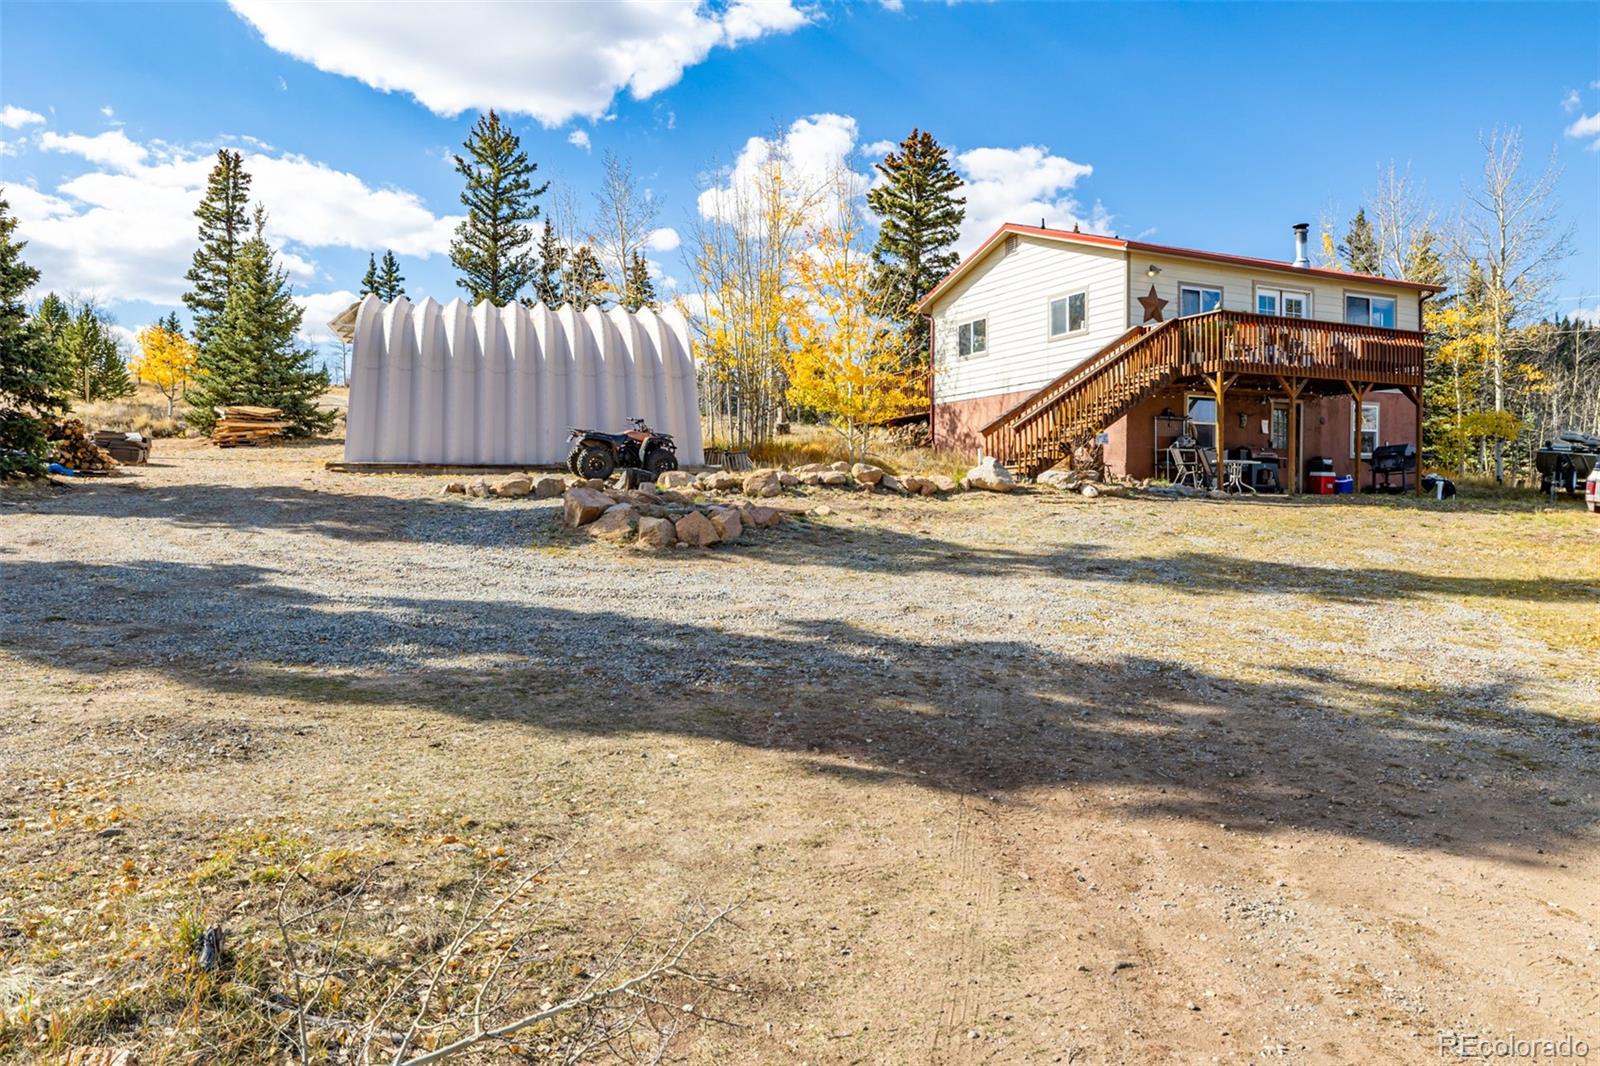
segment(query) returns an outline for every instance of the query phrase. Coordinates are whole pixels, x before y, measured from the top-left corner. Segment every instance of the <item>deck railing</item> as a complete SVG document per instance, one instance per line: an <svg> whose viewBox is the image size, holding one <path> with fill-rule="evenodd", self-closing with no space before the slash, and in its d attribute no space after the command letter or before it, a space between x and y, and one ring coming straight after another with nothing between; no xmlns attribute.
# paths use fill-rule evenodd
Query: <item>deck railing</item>
<svg viewBox="0 0 1600 1066"><path fill-rule="evenodd" d="M1381 384L1421 385L1425 343L1423 333L1341 323L1295 319L1231 311L1215 311L1180 319L1185 371L1260 373L1288 376L1340 379Z"/></svg>

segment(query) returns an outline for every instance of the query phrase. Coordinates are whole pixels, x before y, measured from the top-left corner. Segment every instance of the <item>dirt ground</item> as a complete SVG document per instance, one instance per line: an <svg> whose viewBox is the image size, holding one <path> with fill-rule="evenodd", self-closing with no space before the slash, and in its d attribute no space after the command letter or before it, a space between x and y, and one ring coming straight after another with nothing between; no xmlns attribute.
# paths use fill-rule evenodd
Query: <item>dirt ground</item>
<svg viewBox="0 0 1600 1066"><path fill-rule="evenodd" d="M661 942L706 909L738 905L688 956L694 973L661 994L685 1016L667 1061L858 1063L1440 1062L1441 1033L1583 1040L1600 1056L1600 519L1510 493L1446 504L1405 500L1084 500L1047 493L904 500L822 489L781 501L803 514L730 547L649 555L560 530L557 502L441 496L442 477L329 473L334 446L227 451L161 440L150 468L55 490L0 490L0 1057L33 1062L78 1042L131 1047L158 1061L264 1061L273 1048L185 969L195 927L226 924L238 983L274 997L272 898L285 885L336 888L298 874L393 860L360 907L373 958L457 908L475 862L558 863L538 881L550 997L630 933ZM537 1051L500 1047L495 1062Z"/></svg>

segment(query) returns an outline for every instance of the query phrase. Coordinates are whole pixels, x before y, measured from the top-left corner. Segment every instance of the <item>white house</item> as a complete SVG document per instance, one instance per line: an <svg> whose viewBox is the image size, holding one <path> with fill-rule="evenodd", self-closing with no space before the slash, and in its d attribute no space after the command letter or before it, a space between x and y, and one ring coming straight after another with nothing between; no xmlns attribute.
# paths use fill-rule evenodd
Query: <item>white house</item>
<svg viewBox="0 0 1600 1066"><path fill-rule="evenodd" d="M1309 266L1305 253L1306 226L1294 226L1297 255L1292 263L1201 251L1084 233L1009 224L1002 226L933 290L918 307L932 322L931 422L935 443L1042 470L1081 440L1086 418L1100 421L1088 434L1103 433L1108 467L1133 477L1160 473L1166 446L1179 427L1215 447L1330 458L1342 473L1379 443L1416 442L1420 415L1422 304L1438 287ZM1353 433L1356 404L1362 404L1362 432ZM1044 430L1053 421L1058 441Z"/></svg>

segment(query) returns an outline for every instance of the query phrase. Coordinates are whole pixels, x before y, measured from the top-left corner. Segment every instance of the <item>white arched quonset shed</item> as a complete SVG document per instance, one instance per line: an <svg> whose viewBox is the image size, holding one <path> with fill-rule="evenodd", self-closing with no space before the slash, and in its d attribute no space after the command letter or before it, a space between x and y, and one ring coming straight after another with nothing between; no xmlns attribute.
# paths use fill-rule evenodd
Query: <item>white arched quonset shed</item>
<svg viewBox="0 0 1600 1066"><path fill-rule="evenodd" d="M622 433L633 416L674 437L681 466L703 463L696 379L685 319L676 311L663 312L508 306L399 299L387 304L370 294L333 323L353 327L345 460L354 463L472 465L543 465L564 463L570 427Z"/></svg>

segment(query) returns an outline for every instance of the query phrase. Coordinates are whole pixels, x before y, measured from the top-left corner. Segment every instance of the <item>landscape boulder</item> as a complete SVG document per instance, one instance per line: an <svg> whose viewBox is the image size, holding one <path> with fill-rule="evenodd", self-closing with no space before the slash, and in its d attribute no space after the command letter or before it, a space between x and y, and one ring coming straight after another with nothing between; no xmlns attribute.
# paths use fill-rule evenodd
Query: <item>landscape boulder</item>
<svg viewBox="0 0 1600 1066"><path fill-rule="evenodd" d="M843 487L849 485L852 478L847 470L834 469L829 471L819 474L820 484L831 487Z"/></svg>
<svg viewBox="0 0 1600 1066"><path fill-rule="evenodd" d="M925 478L925 485L924 494L941 493L949 493L957 491L961 487L954 479L942 474L933 474Z"/></svg>
<svg viewBox="0 0 1600 1066"><path fill-rule="evenodd" d="M484 479L479 480L467 483L466 488L467 495L478 498L485 498L491 495L491 487L488 481Z"/></svg>
<svg viewBox="0 0 1600 1066"><path fill-rule="evenodd" d="M709 512L710 519L715 527L719 538L724 541L736 540L742 535L743 527L740 510L736 508L715 508Z"/></svg>
<svg viewBox="0 0 1600 1066"><path fill-rule="evenodd" d="M885 476L885 471L878 467L863 463L857 463L850 467L850 473L854 480L863 485L871 486L879 484Z"/></svg>
<svg viewBox="0 0 1600 1066"><path fill-rule="evenodd" d="M797 474L786 471L779 472L780 485L785 489L794 487L800 484L800 478Z"/></svg>
<svg viewBox="0 0 1600 1066"><path fill-rule="evenodd" d="M1036 480L1039 484L1062 491L1076 491L1084 479L1075 471L1067 469L1052 469L1039 474Z"/></svg>
<svg viewBox="0 0 1600 1066"><path fill-rule="evenodd" d="M781 478L776 470L767 469L753 472L743 479L741 490L745 496L756 498L772 497L780 494L782 490Z"/></svg>
<svg viewBox="0 0 1600 1066"><path fill-rule="evenodd" d="M574 528L594 522L608 509L617 504L610 497L601 492L588 488L573 488L566 491L563 497L564 521L569 528Z"/></svg>
<svg viewBox="0 0 1600 1066"><path fill-rule="evenodd" d="M443 494L466 494L467 490L466 482L462 481L453 481L444 485Z"/></svg>
<svg viewBox="0 0 1600 1066"><path fill-rule="evenodd" d="M549 499L561 496L567 487L563 478L552 476L543 476L533 481L532 494L536 499Z"/></svg>
<svg viewBox="0 0 1600 1066"><path fill-rule="evenodd" d="M657 476L656 485L661 489L678 489L690 486L694 480L694 476L686 471L674 470L663 472Z"/></svg>
<svg viewBox="0 0 1600 1066"><path fill-rule="evenodd" d="M752 528L772 528L778 525L781 520L783 512L776 508L760 506L749 506L741 509L740 515L742 524Z"/></svg>
<svg viewBox="0 0 1600 1066"><path fill-rule="evenodd" d="M1017 489L1017 482L1009 470L994 457L985 457L965 475L964 483L971 488L994 492L1008 493Z"/></svg>
<svg viewBox="0 0 1600 1066"><path fill-rule="evenodd" d="M590 536L605 540L619 541L627 538L633 532L638 516L636 509L631 504L621 503L610 506L592 522L583 527Z"/></svg>
<svg viewBox="0 0 1600 1066"><path fill-rule="evenodd" d="M530 496L533 491L533 482L531 478L524 476L514 476L495 483L490 487L494 496L512 498Z"/></svg>
<svg viewBox="0 0 1600 1066"><path fill-rule="evenodd" d="M635 544L639 547L653 549L665 549L673 547L677 539L676 529L672 521L663 517L646 517L639 518Z"/></svg>
<svg viewBox="0 0 1600 1066"><path fill-rule="evenodd" d="M707 547L720 540L716 525L701 511L692 511L675 521L675 530L677 539L692 547Z"/></svg>
<svg viewBox="0 0 1600 1066"><path fill-rule="evenodd" d="M909 491L901 480L892 475L885 473L878 483L877 487L887 491L904 494Z"/></svg>

